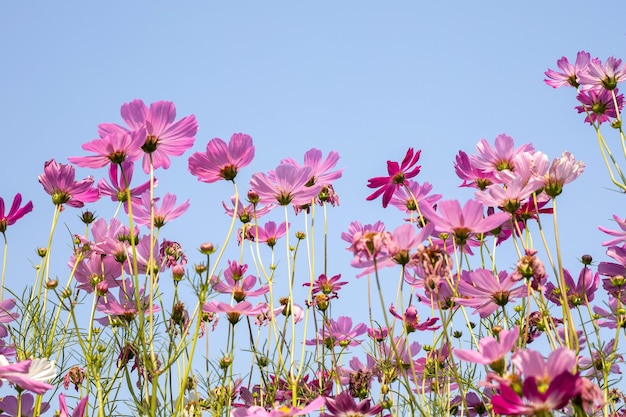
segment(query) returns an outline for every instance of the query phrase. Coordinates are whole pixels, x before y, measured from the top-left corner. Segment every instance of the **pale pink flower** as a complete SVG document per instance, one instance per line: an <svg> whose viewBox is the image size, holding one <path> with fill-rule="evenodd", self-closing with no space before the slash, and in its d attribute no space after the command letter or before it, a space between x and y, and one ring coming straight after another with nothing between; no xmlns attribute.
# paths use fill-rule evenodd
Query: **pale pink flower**
<svg viewBox="0 0 626 417"><path fill-rule="evenodd" d="M592 58L585 70L579 74L579 82L584 90L589 89L598 89L602 88L606 90L614 90L619 82L623 81L626 77L626 67L622 66L622 60L614 57L609 57L603 65L601 60L597 58Z"/></svg>
<svg viewBox="0 0 626 417"><path fill-rule="evenodd" d="M243 301L233 305L223 302L212 301L210 302L205 302L202 308L204 312L222 313L226 314L230 323L234 325L239 321L242 315L249 316L256 316L264 312L267 308L267 304L264 303L260 303L254 306L248 301Z"/></svg>
<svg viewBox="0 0 626 417"><path fill-rule="evenodd" d="M419 207L426 205L433 206L441 199L442 195L440 194L430 194L433 188L431 184L425 181L422 185L414 181L408 179L406 182L406 187L401 187L397 189L390 201L390 204L405 212L413 215L417 220L418 224L420 224L419 215Z"/></svg>
<svg viewBox="0 0 626 417"><path fill-rule="evenodd" d="M330 185L334 181L341 177L343 169L331 171L336 165L339 159L339 154L335 151L330 152L325 160L323 160L323 155L320 150L313 148L305 153L303 166L312 168L310 181L308 181L309 187L316 184L323 185ZM299 168L302 166L290 157L281 161L281 163L291 164Z"/></svg>
<svg viewBox="0 0 626 417"><path fill-rule="evenodd" d="M79 208L84 206L84 203L94 202L100 197L97 189L93 187L94 180L91 176L79 181L75 181L75 170L73 166L65 164L59 164L53 158L45 163L44 168L44 173L39 175L38 179L47 193L51 195L53 204L60 206L66 204L71 207Z"/></svg>
<svg viewBox="0 0 626 417"><path fill-rule="evenodd" d="M554 197L558 196L562 191L564 185L570 183L581 175L584 170L585 166L583 162L575 160L573 155L569 152L565 151L560 158L555 158L549 170L547 178L545 180L545 191L549 196Z"/></svg>
<svg viewBox="0 0 626 417"><path fill-rule="evenodd" d="M519 153L527 151L532 153L534 150L532 144L526 144L515 149L513 138L505 134L499 134L495 139L494 148L485 139L481 139L476 146L477 154L470 156L470 161L475 168L488 173L515 169L514 156Z"/></svg>
<svg viewBox="0 0 626 417"><path fill-rule="evenodd" d="M459 297L455 298L455 302L462 305L475 308L475 313L479 314L481 318L485 318L495 312L499 307L503 307L516 298L521 298L527 296L527 288L523 285L513 288L516 283L506 271L502 271L496 275L491 270L483 269L477 269L473 271L463 271L461 274L461 279L458 283L457 289Z"/></svg>
<svg viewBox="0 0 626 417"><path fill-rule="evenodd" d="M502 212L496 213L484 218L484 206L480 203L474 200L468 200L462 209L458 200L443 200L438 203L439 215L430 207L426 206L422 207L422 213L426 219L433 223L437 232L450 234L454 237L456 245L463 246L472 235L487 233L499 227L510 219L510 214Z"/></svg>
<svg viewBox="0 0 626 417"><path fill-rule="evenodd" d="M510 354L518 339L520 329L516 326L509 330L501 330L497 339L492 336L485 336L481 338L479 342L478 351L457 349L454 349L454 355L459 359L464 361L486 365L494 364Z"/></svg>
<svg viewBox="0 0 626 417"><path fill-rule="evenodd" d="M132 181L134 168L134 163L130 161L126 161L120 164L111 164L109 167L109 174L110 184L102 177L98 183L98 189L101 196L110 196L113 201L125 202L129 199L127 193L128 189L132 200L138 202L143 193L150 188L150 182L148 181L130 190L130 185ZM154 179L154 186L158 185L156 179Z"/></svg>
<svg viewBox="0 0 626 417"><path fill-rule="evenodd" d="M481 189L481 190L492 184L496 181L496 177L492 171L486 171L475 166L471 158L463 151L459 151L458 155L456 156L454 165L455 171L458 177L463 180L461 187L471 187Z"/></svg>
<svg viewBox="0 0 626 417"><path fill-rule="evenodd" d="M250 182L250 188L258 194L260 202L264 204L277 204L283 206L291 204L294 206L300 206L311 204L313 200L319 193L320 187L315 185L311 186L307 186L312 174L312 170L309 166L300 168L290 164L280 164L275 171L268 173L270 174L260 173L254 174Z"/></svg>
<svg viewBox="0 0 626 417"><path fill-rule="evenodd" d="M264 408L260 406L242 407L234 408L231 412L231 417L287 417L302 416L318 410L325 402L325 398L320 396L304 407L300 407L276 406L276 408L270 411L268 411Z"/></svg>
<svg viewBox="0 0 626 417"><path fill-rule="evenodd" d="M590 53L583 51L578 51L576 60L573 66L566 57L563 57L557 61L557 66L562 72L558 72L550 69L544 73L548 78L543 81L554 88L565 86L570 86L576 88L579 86L579 75L585 71L590 61Z"/></svg>
<svg viewBox="0 0 626 417"><path fill-rule="evenodd" d="M198 152L194 153L189 159L189 171L202 182L211 183L221 180L234 181L240 169L250 164L254 157L255 150L252 139L249 135L241 133L236 133L232 135L228 144L220 138L215 138L209 141L204 153Z"/></svg>
<svg viewBox="0 0 626 417"><path fill-rule="evenodd" d="M69 161L81 167L98 168L104 167L108 164L118 165L125 161L137 161L143 154L142 147L146 138L146 132L144 127L132 132L118 131L112 132L100 138L81 145L84 150L97 154L92 156L72 157L67 158Z"/></svg>
<svg viewBox="0 0 626 417"><path fill-rule="evenodd" d="M102 137L115 132L125 132L145 129L147 134L142 147L144 153L143 168L146 173L150 173L150 164L156 169L161 167L165 169L169 168L171 162L169 156L180 156L193 145L198 128L197 122L194 115L187 116L175 122L176 110L174 103L167 101L159 101L151 103L150 107L146 106L142 100L137 99L131 102L123 104L121 108L121 116L130 129L114 124L99 124L99 135Z"/></svg>
<svg viewBox="0 0 626 417"><path fill-rule="evenodd" d="M236 196L232 196L231 199L232 208L228 207L225 202L221 202L226 212L231 218L235 213L235 205L237 208L237 216L242 223L246 224L258 219L268 213L274 208L273 204L261 206L257 203L251 203L244 205L241 200L238 200Z"/></svg>
<svg viewBox="0 0 626 417"><path fill-rule="evenodd" d="M362 341L355 339L367 332L367 327L364 323L360 323L353 327L352 318L345 316L341 316L336 320L330 318L328 323L325 323L319 331L319 334L317 338L306 341L306 345L313 345L322 344L329 349L338 346L345 348L349 346L358 346Z"/></svg>
<svg viewBox="0 0 626 417"><path fill-rule="evenodd" d="M240 277L235 280L232 275L224 273L224 279L223 281L216 277L210 281L214 290L220 293L224 293L231 294L234 300L238 302L244 301L248 297L253 297L265 294L269 291L269 286L261 286L256 289L252 289L256 286L257 278L251 274L245 277Z"/></svg>
<svg viewBox="0 0 626 417"><path fill-rule="evenodd" d="M133 206L133 218L137 224L146 226L160 228L170 221L175 219L185 213L190 205L189 198L176 207L176 196L169 193L165 193L160 207L157 206L158 198L153 200L154 208L151 207L152 203L150 196L150 191L145 191L141 197L141 204ZM153 209L154 217L150 214Z"/></svg>
<svg viewBox="0 0 626 417"><path fill-rule="evenodd" d="M43 394L54 386L42 381L41 381L30 376L29 372L33 361L29 359L12 364L9 363L5 356L0 355L0 381L6 381L18 385L21 389L31 391L37 394Z"/></svg>

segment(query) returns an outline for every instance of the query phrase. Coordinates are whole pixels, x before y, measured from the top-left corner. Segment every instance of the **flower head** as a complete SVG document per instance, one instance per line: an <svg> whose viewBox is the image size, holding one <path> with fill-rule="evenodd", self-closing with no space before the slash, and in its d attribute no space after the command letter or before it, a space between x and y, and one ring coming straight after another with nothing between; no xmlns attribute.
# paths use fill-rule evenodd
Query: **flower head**
<svg viewBox="0 0 626 417"><path fill-rule="evenodd" d="M397 162L388 160L387 163L388 176L380 177L375 177L368 180L368 188L379 188L366 198L369 201L373 200L383 194L382 203L383 207L387 207L395 193L399 188L408 185L406 180L418 176L422 166L416 165L420 158L421 150L415 152L413 148L409 148L403 160L400 164Z"/></svg>
<svg viewBox="0 0 626 417"><path fill-rule="evenodd" d="M209 141L206 148L206 153L196 152L189 159L189 170L191 174L197 177L199 181L210 183L221 180L234 181L240 169L250 164L254 157L255 149L253 145L252 139L249 135L241 133L236 133L231 136L230 142L228 144L220 138L215 138Z"/></svg>
<svg viewBox="0 0 626 417"><path fill-rule="evenodd" d="M614 57L609 57L603 65L601 60L597 58L592 58L585 70L579 74L579 82L582 86L582 89L597 89L614 90L617 86L618 83L626 79L626 66L622 66L622 60Z"/></svg>
<svg viewBox="0 0 626 417"><path fill-rule="evenodd" d="M527 296L527 289L523 285L513 288L515 283L507 273L503 271L496 275L491 271L486 269L477 269L471 272L465 271L462 272L461 279L458 284L458 291L459 297L454 300L459 304L476 308L474 312L479 313L481 318L486 318L499 308L504 306L516 298L521 298Z"/></svg>
<svg viewBox="0 0 626 417"><path fill-rule="evenodd" d="M371 406L371 399L364 399L357 403L352 395L347 391L343 391L333 398L327 397L326 400L326 405L328 412L322 413L320 417L361 417L374 416L382 411L382 405L377 405Z"/></svg>
<svg viewBox="0 0 626 417"><path fill-rule="evenodd" d="M75 172L74 167L70 165L57 163L53 158L45 163L44 168L44 173L39 175L38 179L47 193L51 195L53 204L60 206L66 204L71 207L79 208L84 206L84 203L93 202L99 199L98 189L93 188L93 179L91 176L79 181L75 181Z"/></svg>
<svg viewBox="0 0 626 417"><path fill-rule="evenodd" d="M136 131L128 132L122 130L111 132L100 138L81 145L84 150L96 153L96 155L79 157L68 157L69 161L81 167L100 168L105 166L110 163L114 165L118 165L125 161L136 161L143 155L142 146L145 142L146 134L145 128L142 127Z"/></svg>
<svg viewBox="0 0 626 417"><path fill-rule="evenodd" d="M156 203L158 199L154 199L154 208L150 207L152 202L149 190L141 196L141 204L133 207L133 217L137 224L161 228L168 222L180 216L187 211L190 205L189 200L186 200L178 206L175 206L176 200L176 196L169 193L164 195L161 207L157 207ZM154 216L152 218L152 210Z"/></svg>
<svg viewBox="0 0 626 417"><path fill-rule="evenodd" d="M612 92L616 94L615 102L611 91L605 90L584 90L579 92L576 98L582 104L575 107L578 113L586 113L585 122L591 125L595 124L599 125L617 118L618 111L622 110L624 103L624 98L623 94L617 95L618 91L617 88ZM617 101L617 110L615 105Z"/></svg>
<svg viewBox="0 0 626 417"><path fill-rule="evenodd" d="M268 174L260 173L254 174L250 182L250 187L258 194L260 202L264 204L277 204L283 206L291 204L295 206L303 206L311 203L314 198L318 195L320 187L315 185L309 186L308 184L312 175L312 168L308 167L299 168L294 165L282 163L273 171Z"/></svg>
<svg viewBox="0 0 626 417"><path fill-rule="evenodd" d="M557 61L557 67L562 71L560 72L550 69L544 73L549 78L544 80L545 83L554 88L565 86L570 86L576 88L579 86L579 76L586 70L590 60L590 53L583 51L578 51L576 60L573 66L566 57L563 57Z"/></svg>
<svg viewBox="0 0 626 417"><path fill-rule="evenodd" d="M20 207L22 201L22 197L20 193L17 193L14 198L10 210L5 214L5 205L4 201L0 196L0 232L4 234L8 226L13 225L16 221L20 219L28 213L32 211L33 207L32 201L27 202L23 207Z"/></svg>
<svg viewBox="0 0 626 417"><path fill-rule="evenodd" d="M128 160L120 164L111 164L109 167L109 176L110 184L102 177L98 183L98 189L101 196L110 196L112 201L126 202L128 199L127 191L135 202L139 202L142 194L150 188L150 182L148 181L134 188L130 189L130 185L132 181L134 169L134 163ZM156 179L154 179L154 186L158 185Z"/></svg>

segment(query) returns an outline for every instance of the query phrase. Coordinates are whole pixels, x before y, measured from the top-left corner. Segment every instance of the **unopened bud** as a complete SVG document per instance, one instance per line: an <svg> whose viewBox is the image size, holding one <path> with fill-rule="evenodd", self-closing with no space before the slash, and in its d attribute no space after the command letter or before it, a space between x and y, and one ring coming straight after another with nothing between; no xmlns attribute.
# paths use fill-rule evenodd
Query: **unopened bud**
<svg viewBox="0 0 626 417"><path fill-rule="evenodd" d="M200 245L200 252L206 255L210 255L210 254L214 253L215 249L214 245L210 242L206 242Z"/></svg>
<svg viewBox="0 0 626 417"><path fill-rule="evenodd" d="M253 190L250 190L247 195L247 198L250 203L254 205L256 205L259 201L259 196L257 192Z"/></svg>
<svg viewBox="0 0 626 417"><path fill-rule="evenodd" d="M37 254L42 258L44 258L47 254L47 248L41 247L39 248L37 248Z"/></svg>
<svg viewBox="0 0 626 417"><path fill-rule="evenodd" d="M175 282L177 282L181 281L184 276L185 272L185 270L183 266L179 265L174 265L172 268L172 275Z"/></svg>
<svg viewBox="0 0 626 417"><path fill-rule="evenodd" d="M87 225L91 224L95 221L96 217L95 213L88 210L86 210L81 214L80 218L83 223Z"/></svg>
<svg viewBox="0 0 626 417"><path fill-rule="evenodd" d="M582 256L581 260L584 265L591 265L593 259L591 255L586 254Z"/></svg>
<svg viewBox="0 0 626 417"><path fill-rule="evenodd" d="M47 289L55 289L58 285L58 280L49 278L46 282L46 284L45 284Z"/></svg>

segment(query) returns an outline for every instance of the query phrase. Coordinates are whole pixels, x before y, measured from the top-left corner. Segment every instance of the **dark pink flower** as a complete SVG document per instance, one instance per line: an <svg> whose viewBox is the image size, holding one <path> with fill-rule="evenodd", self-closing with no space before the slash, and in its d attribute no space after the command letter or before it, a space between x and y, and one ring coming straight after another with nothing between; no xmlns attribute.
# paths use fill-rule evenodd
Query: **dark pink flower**
<svg viewBox="0 0 626 417"><path fill-rule="evenodd" d="M277 204L283 206L291 204L294 206L300 206L311 204L313 200L319 193L320 187L315 185L311 186L307 185L311 177L312 171L311 167L304 167L300 168L290 164L281 164L272 172L268 174L262 173L258 173L254 174L250 182L250 188L258 194L260 202L264 204Z"/></svg>
<svg viewBox="0 0 626 417"><path fill-rule="evenodd" d="M341 417L356 416L361 417L374 416L382 411L382 405L376 405L372 406L370 398L361 400L358 405L352 395L347 391L343 391L333 398L327 397L326 400L326 406L329 412L320 414L320 417Z"/></svg>
<svg viewBox="0 0 626 417"><path fill-rule="evenodd" d="M368 180L368 188L379 188L366 199L369 201L373 200L383 194L382 203L382 207L387 207L396 191L400 188L408 185L406 180L417 176L422 166L416 165L420 158L421 150L414 152L414 148L409 148L401 164L397 162L388 160L387 163L388 176L382 177L375 177Z"/></svg>
<svg viewBox="0 0 626 417"><path fill-rule="evenodd" d="M584 90L579 92L576 98L583 105L574 107L580 113L586 113L585 123L600 125L605 122L609 122L617 118L618 111L621 111L624 105L624 98L623 94L617 95L618 91L616 88L613 92L616 94L617 110L615 106L615 102L611 91L605 90Z"/></svg>
<svg viewBox="0 0 626 417"><path fill-rule="evenodd" d="M255 150L252 139L249 135L241 133L236 133L232 135L228 144L220 138L215 138L209 141L204 153L198 152L194 153L189 159L189 170L191 174L197 177L199 181L210 183L221 180L234 181L240 169L250 164L254 157Z"/></svg>
<svg viewBox="0 0 626 417"><path fill-rule="evenodd" d="M71 269L75 269L75 277L78 284L77 288L92 294L98 284L105 282L109 288L117 287L119 284L117 280L122 274L123 269L119 263L111 256L103 256L99 253L93 251L89 256L81 260L77 265L74 256L68 265Z"/></svg>
<svg viewBox="0 0 626 417"><path fill-rule="evenodd" d="M547 386L533 377L528 377L524 380L521 397L510 387L504 384L500 384L500 394L492 396L492 404L493 410L496 414L509 415L525 415L529 416L548 415L554 410L558 410L566 406L571 399L579 394L580 390L578 381L579 377L567 371L560 374Z"/></svg>
<svg viewBox="0 0 626 417"><path fill-rule="evenodd" d="M167 192L164 197L160 208L155 203L160 199L156 198L152 201L150 197L150 191L145 191L141 197L141 204L133 206L133 218L138 225L152 226L159 228L163 227L166 223L177 218L187 211L190 205L189 200L186 200L178 206L175 206L176 200L176 196ZM154 207L150 206L154 203ZM154 216L152 218L152 211Z"/></svg>
<svg viewBox="0 0 626 417"><path fill-rule="evenodd" d="M403 315L399 315L396 310L393 304L389 308L390 313L395 317L403 321L404 327L407 333L413 332L417 330L421 331L428 330L437 330L442 326L436 325L438 318L430 318L423 322L419 324L419 315L415 306L411 305L407 308Z"/></svg>
<svg viewBox="0 0 626 417"><path fill-rule="evenodd" d="M602 246L612 246L626 243L626 219L623 219L616 215L613 215L613 218L617 224L620 230L612 230L599 226L599 230L611 236L615 236L616 238L602 242Z"/></svg>
<svg viewBox="0 0 626 417"><path fill-rule="evenodd" d="M79 157L68 157L69 161L81 167L98 168L104 167L108 164L118 165L125 161L137 161L143 154L142 147L146 138L146 132L144 127L131 132L120 131L112 132L100 138L81 145L84 150L96 153L96 155Z"/></svg>
<svg viewBox="0 0 626 417"><path fill-rule="evenodd" d="M454 167L455 167L455 171L458 177L463 180L461 187L470 187L477 188L482 190L496 181L496 178L493 172L488 172L474 166L469 156L464 151L460 151L456 157Z"/></svg>
<svg viewBox="0 0 626 417"><path fill-rule="evenodd" d="M143 160L143 168L146 173L150 172L151 163L155 169L162 167L166 170L170 165L169 156L180 156L193 145L198 128L195 116L191 115L176 121L176 109L174 103L167 101L159 101L151 103L149 109L142 100L137 99L129 103L125 103L121 108L121 116L130 129L114 124L99 124L99 133L101 137L116 132L138 131L144 128L147 134L142 147L145 154Z"/></svg>
<svg viewBox="0 0 626 417"><path fill-rule="evenodd" d="M579 51L577 54L576 60L574 65L571 64L566 57L563 57L557 61L557 66L562 72L558 72L550 69L544 73L548 78L543 81L554 88L565 86L570 86L576 88L579 86L579 75L585 71L590 61L590 53L583 51Z"/></svg>
<svg viewBox="0 0 626 417"><path fill-rule="evenodd" d="M53 158L45 163L44 168L44 173L39 175L38 179L47 193L51 195L53 204L60 206L66 204L71 207L79 208L84 206L84 203L94 202L100 197L97 189L92 187L94 182L91 176L79 181L75 181L75 171L73 166L65 164L59 164Z"/></svg>
<svg viewBox="0 0 626 417"><path fill-rule="evenodd" d="M130 161L126 161L120 164L110 164L109 171L110 186L103 177L98 181L98 189L101 196L110 196L113 201L126 202L128 198L127 192L132 181L134 168L134 163ZM148 181L138 186L133 188L129 191L132 201L138 202L142 194L150 188L150 182ZM154 179L154 186L158 185L156 179Z"/></svg>
<svg viewBox="0 0 626 417"><path fill-rule="evenodd" d="M5 204L3 198L0 197L0 232L4 234L6 231L8 226L13 225L16 221L20 219L28 213L32 211L33 207L32 201L30 201L20 208L22 201L22 197L20 193L17 193L15 196L9 212L5 214Z"/></svg>
<svg viewBox="0 0 626 417"><path fill-rule="evenodd" d="M321 293L326 295L331 296L337 297L337 293L348 281L339 281L341 277L341 273L330 278L328 278L326 274L321 274L314 282L312 286L311 283L306 283L302 285L312 287L312 293L313 295Z"/></svg>
<svg viewBox="0 0 626 417"><path fill-rule="evenodd" d="M506 271L502 271L496 275L491 270L483 269L477 269L471 272L463 271L457 289L459 296L454 300L459 304L475 308L475 312L479 314L481 318L486 318L494 312L500 307L503 307L516 298L521 298L527 295L527 288L523 285L513 288L516 283Z"/></svg>

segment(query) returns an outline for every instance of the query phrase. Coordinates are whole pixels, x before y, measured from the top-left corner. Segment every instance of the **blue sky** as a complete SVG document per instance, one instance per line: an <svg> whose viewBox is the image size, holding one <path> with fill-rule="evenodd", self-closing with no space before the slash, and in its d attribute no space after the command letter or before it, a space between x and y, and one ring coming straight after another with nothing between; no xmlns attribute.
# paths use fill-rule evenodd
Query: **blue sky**
<svg viewBox="0 0 626 417"><path fill-rule="evenodd" d="M588 2L464 2L375 1L305 2L72 2L4 2L0 7L0 134L4 157L0 169L0 196L9 201L17 191L35 204L35 211L9 229L10 257L8 285L20 283L37 246L44 246L52 213L50 200L37 181L45 160L86 154L80 145L96 137L99 122L120 122L119 107L138 97L148 103L158 100L175 101L180 116L196 114L200 128L195 145L167 171L157 172L160 190L174 192L182 199L191 198L189 213L166 232L190 251L205 240L220 242L227 222L220 203L231 195L228 184L201 184L187 172L187 158L214 137L228 139L233 132L250 133L256 144L256 161L241 174L242 190L253 172L272 170L283 157L299 160L312 147L340 152L344 176L336 185L342 204L330 212L334 247L344 250L339 235L353 219L367 224L383 218L391 229L401 224L397 211L381 209L380 201L366 202L368 178L386 173L386 159L401 160L409 146L422 150L420 182L429 181L444 198L465 201L473 192L459 188L452 165L459 148L471 153L481 137L492 142L498 133L513 135L518 145L531 142L552 159L567 149L588 165L582 177L566 188L560 203L565 262L577 270L580 255L590 252L597 261L605 258L597 225L611 226L611 214L623 215L623 197L612 191L592 130L576 112L573 90L554 90L543 83L545 69L556 67L556 60L585 49L598 58L626 57L626 27L607 19L626 14L626 3L615 2L609 7L590 7ZM55 241L59 249L58 275L65 274L66 231L60 228ZM347 252L334 260L336 272L353 277ZM63 212L62 222L76 228L77 209ZM106 218L113 214L114 207L104 204L96 212ZM107 175L105 169L94 173L79 168L79 177Z"/></svg>

